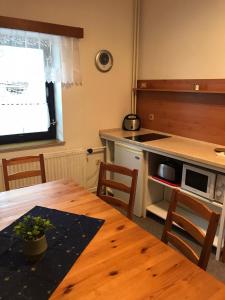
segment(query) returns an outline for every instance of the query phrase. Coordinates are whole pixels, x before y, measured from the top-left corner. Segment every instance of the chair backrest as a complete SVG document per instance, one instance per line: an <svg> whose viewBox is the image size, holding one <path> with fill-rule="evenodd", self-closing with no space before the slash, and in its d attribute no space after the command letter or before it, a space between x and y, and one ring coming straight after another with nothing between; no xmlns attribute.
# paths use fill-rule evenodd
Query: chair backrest
<svg viewBox="0 0 225 300"><path fill-rule="evenodd" d="M101 162L100 167L98 185L97 192L97 196L108 203L125 209L127 213L127 217L131 219L132 219L132 215L134 206L136 190L137 180L138 174L138 170L134 169L132 170L128 168L112 164L108 164ZM124 183L115 181L116 180L108 179L106 176L106 172L108 171L114 174L117 173L131 177L131 182L130 186L125 185ZM111 188L114 190L118 190L129 194L129 199L128 204L115 197L111 195L108 195L107 190L107 188Z"/></svg>
<svg viewBox="0 0 225 300"><path fill-rule="evenodd" d="M41 176L41 182L44 183L46 182L45 168L44 163L44 158L43 154L39 154L38 156L30 156L20 157L9 159L2 159L3 175L4 176L5 190L10 190L9 182L11 181L20 179L25 178L37 176ZM30 170L18 172L12 174L8 172L8 167L15 165L25 164L26 163L32 163L34 162L39 162L40 164L40 168L36 170Z"/></svg>
<svg viewBox="0 0 225 300"><path fill-rule="evenodd" d="M200 267L205 270L207 267L218 223L220 215L213 211L196 199L175 189L173 192L171 203L169 208L165 225L161 240L167 244L168 242L177 248L181 252L189 259ZM191 221L184 216L180 214L176 211L177 206L178 202L185 206L200 217L208 221L208 227L206 233L205 233L197 226ZM185 231L196 241L203 247L199 256L194 249L186 242L172 230L172 224L175 223L181 227Z"/></svg>

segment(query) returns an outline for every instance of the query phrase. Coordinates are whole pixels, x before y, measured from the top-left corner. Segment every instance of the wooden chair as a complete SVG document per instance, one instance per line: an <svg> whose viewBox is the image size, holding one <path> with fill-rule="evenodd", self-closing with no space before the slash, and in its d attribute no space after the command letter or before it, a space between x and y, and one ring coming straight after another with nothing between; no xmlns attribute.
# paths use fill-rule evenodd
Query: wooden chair
<svg viewBox="0 0 225 300"><path fill-rule="evenodd" d="M41 182L44 183L46 182L45 168L44 163L44 158L43 154L41 154L37 156L33 156L19 157L7 160L8 159L2 159L3 173L4 178L5 188L6 191L10 190L9 182L15 180L31 177L37 176L41 176ZM13 165L17 165L27 163L31 163L33 162L39 162L40 164L40 169L36 170L31 170L19 172L11 174L8 173L8 167Z"/></svg>
<svg viewBox="0 0 225 300"><path fill-rule="evenodd" d="M128 218L132 219L132 216L135 199L137 180L138 174L138 170L134 169L132 170L125 167L120 166L111 164L108 164L101 162L100 167L98 184L97 191L97 196L108 203L116 206L124 208L126 210ZM129 186L119 182L114 181L116 180L107 179L106 175L106 171L112 172L113 173L117 173L125 175L131 177L131 185ZM107 194L107 188L110 188L118 190L129 194L129 199L128 204L113 196Z"/></svg>
<svg viewBox="0 0 225 300"><path fill-rule="evenodd" d="M211 210L205 205L200 202L194 198L177 190L174 190L171 203L169 208L165 225L161 240L167 244L168 242L175 247L180 251L189 259L200 267L205 270L207 267L218 223L220 215ZM176 212L176 209L178 202L190 209L202 218L208 220L208 227L206 233L205 233L198 227L185 217ZM172 230L172 226L173 222L179 225L183 229L196 241L203 247L199 256L192 247L176 234Z"/></svg>

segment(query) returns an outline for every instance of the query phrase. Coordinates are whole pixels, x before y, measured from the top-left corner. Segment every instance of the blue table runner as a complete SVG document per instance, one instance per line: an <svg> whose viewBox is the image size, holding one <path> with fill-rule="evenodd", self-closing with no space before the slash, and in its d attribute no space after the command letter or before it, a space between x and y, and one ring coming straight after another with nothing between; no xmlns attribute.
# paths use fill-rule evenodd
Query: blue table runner
<svg viewBox="0 0 225 300"><path fill-rule="evenodd" d="M36 206L24 215L41 216L50 220L56 228L47 232L46 236L48 244L48 248L43 258L34 264L27 262L22 252L22 245L21 240L14 235L13 228L23 217L23 216L7 227L0 232L0 300L43 300L48 299L53 292L65 276L77 259L98 231L103 224L104 220L89 217L82 215L78 215L44 207Z"/></svg>

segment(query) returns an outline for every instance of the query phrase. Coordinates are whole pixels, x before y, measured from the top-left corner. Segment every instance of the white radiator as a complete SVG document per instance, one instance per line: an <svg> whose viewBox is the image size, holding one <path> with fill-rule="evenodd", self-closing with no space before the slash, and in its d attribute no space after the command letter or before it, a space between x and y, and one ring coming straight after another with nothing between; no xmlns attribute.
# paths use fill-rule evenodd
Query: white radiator
<svg viewBox="0 0 225 300"><path fill-rule="evenodd" d="M85 186L86 178L86 152L82 151L76 151L78 150L74 151L66 151L59 153L45 155L45 161L46 177L47 181L50 181L63 178L70 178L74 180L81 185Z"/></svg>
<svg viewBox="0 0 225 300"><path fill-rule="evenodd" d="M86 151L70 150L61 152L44 154L45 165L46 177L47 181L50 181L64 178L68 178L72 179L81 185L86 187L86 182L87 158ZM27 186L35 184L40 183L40 177L32 177L30 178L23 179L12 181L10 183L10 188L17 188L23 186ZM9 172L16 172L23 171L31 169L38 169L38 163L34 162L36 163L31 163L27 164L10 166ZM4 182L3 178L2 165L0 165L0 191L4 191Z"/></svg>

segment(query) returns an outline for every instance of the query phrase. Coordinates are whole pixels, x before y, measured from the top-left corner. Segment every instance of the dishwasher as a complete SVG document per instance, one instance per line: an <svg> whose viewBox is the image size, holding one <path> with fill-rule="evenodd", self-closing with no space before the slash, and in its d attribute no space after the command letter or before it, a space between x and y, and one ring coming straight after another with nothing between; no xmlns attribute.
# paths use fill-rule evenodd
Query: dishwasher
<svg viewBox="0 0 225 300"><path fill-rule="evenodd" d="M138 169L138 176L136 192L134 208L133 214L141 218L143 215L143 180L144 160L143 151L129 145L120 143L115 141L114 156L114 160L115 164L126 167L132 169ZM116 197L127 203L128 203L129 195L126 193L116 190L113 191L115 197ZM116 173L115 176L115 180L125 184L130 185L130 178L124 175Z"/></svg>

